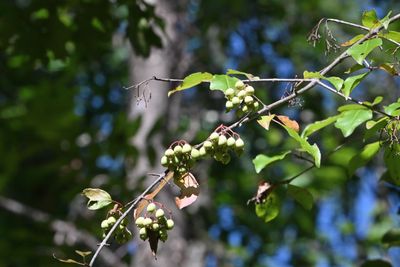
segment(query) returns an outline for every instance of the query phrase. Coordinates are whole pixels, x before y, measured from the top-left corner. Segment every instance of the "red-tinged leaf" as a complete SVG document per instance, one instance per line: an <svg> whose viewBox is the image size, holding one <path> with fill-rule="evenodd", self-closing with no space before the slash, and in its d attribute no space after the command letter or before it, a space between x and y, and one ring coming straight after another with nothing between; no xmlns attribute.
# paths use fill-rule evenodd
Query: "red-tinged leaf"
<svg viewBox="0 0 400 267"><path fill-rule="evenodd" d="M253 198L249 199L247 203L254 202L257 204L259 204L274 190L275 186L276 185L272 185L265 181L261 181L258 186L257 192L256 194Z"/></svg>
<svg viewBox="0 0 400 267"><path fill-rule="evenodd" d="M146 195L139 201L135 210L134 211L134 219L138 218L142 212L143 210L147 205L149 200L152 200L161 190L169 181L173 176L173 172L168 172L155 189L150 193Z"/></svg>
<svg viewBox="0 0 400 267"><path fill-rule="evenodd" d="M267 130L269 130L270 123L275 116L275 114L270 114L272 115L264 116L263 116L258 120L257 121L261 126Z"/></svg>
<svg viewBox="0 0 400 267"><path fill-rule="evenodd" d="M156 255L158 247L159 236L158 232L152 231L148 231L148 238L151 250L153 255L155 259L157 259Z"/></svg>
<svg viewBox="0 0 400 267"><path fill-rule="evenodd" d="M289 117L281 115L277 115L277 117L285 126L294 130L297 132L299 132L299 124L294 120L289 119Z"/></svg>
<svg viewBox="0 0 400 267"><path fill-rule="evenodd" d="M190 173L187 173L187 174L177 181L175 181L175 184L181 189L181 193L180 196L175 198L175 201L178 208L181 209L190 205L197 200L197 198L200 192L198 183L194 176Z"/></svg>

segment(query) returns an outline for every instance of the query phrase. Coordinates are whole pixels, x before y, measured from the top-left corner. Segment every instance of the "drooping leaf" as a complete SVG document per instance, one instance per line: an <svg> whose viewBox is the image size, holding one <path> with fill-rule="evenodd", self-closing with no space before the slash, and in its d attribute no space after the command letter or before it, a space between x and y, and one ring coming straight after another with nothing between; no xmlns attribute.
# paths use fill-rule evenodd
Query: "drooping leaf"
<svg viewBox="0 0 400 267"><path fill-rule="evenodd" d="M256 173L260 173L260 171L270 164L271 164L274 162L284 159L286 155L290 153L290 151L286 151L277 155L271 156L269 156L261 154L257 155L253 160L254 168L255 166Z"/></svg>
<svg viewBox="0 0 400 267"><path fill-rule="evenodd" d="M259 77L252 74L236 70L232 69L228 69L226 73L226 74L231 75L242 75L246 76L249 80L259 80Z"/></svg>
<svg viewBox="0 0 400 267"><path fill-rule="evenodd" d="M84 258L89 255L93 253L90 251L83 251L75 250L75 254L76 253Z"/></svg>
<svg viewBox="0 0 400 267"><path fill-rule="evenodd" d="M366 129L364 136L364 140L367 140L378 134L387 124L389 120L387 117L383 117L377 121L368 121L366 124Z"/></svg>
<svg viewBox="0 0 400 267"><path fill-rule="evenodd" d="M219 90L223 92L224 92L229 88L235 88L235 84L239 79L235 77L232 77L228 75L214 75L210 82L210 90Z"/></svg>
<svg viewBox="0 0 400 267"><path fill-rule="evenodd" d="M152 254L153 255L155 259L157 259L156 255L158 248L159 235L158 232L154 231L148 231L148 239Z"/></svg>
<svg viewBox="0 0 400 267"><path fill-rule="evenodd" d="M367 109L359 109L355 110L350 110L342 112L340 117L339 117L334 125L335 125L335 127L341 130L344 137L348 137L349 136L353 133L356 128L364 122L372 118L372 111Z"/></svg>
<svg viewBox="0 0 400 267"><path fill-rule="evenodd" d="M399 116L400 114L400 103L398 99L398 102L395 102L389 105L384 107L384 109L385 113L386 113L393 116Z"/></svg>
<svg viewBox="0 0 400 267"><path fill-rule="evenodd" d="M384 38L390 40L397 42L400 42L400 32L394 31L386 31L388 32L383 32L379 33L379 36Z"/></svg>
<svg viewBox="0 0 400 267"><path fill-rule="evenodd" d="M256 215L260 218L266 223L267 223L274 219L279 215L280 207L280 201L278 196L275 192L271 192L269 195L258 204L256 202L255 209Z"/></svg>
<svg viewBox="0 0 400 267"><path fill-rule="evenodd" d="M385 148L384 157L384 162L386 167L387 167L391 180L394 184L399 186L400 184L400 145L398 144L394 144L391 146L389 146Z"/></svg>
<svg viewBox="0 0 400 267"><path fill-rule="evenodd" d="M378 38L374 38L374 39L367 40L359 44L356 44L350 47L347 51L348 54L353 57L353 58L358 64L362 65L364 59L377 47L382 45L382 39Z"/></svg>
<svg viewBox="0 0 400 267"><path fill-rule="evenodd" d="M188 173L185 175L180 179L174 182L179 187L181 191L180 196L175 198L175 202L178 208L181 209L190 205L197 200L197 198L200 192L199 185L197 181L194 176L190 173Z"/></svg>
<svg viewBox="0 0 400 267"><path fill-rule="evenodd" d="M198 72L189 75L185 77L183 81L179 86L172 90L168 92L168 96L169 96L176 92L191 88L201 83L206 81L210 81L213 77L214 76L210 73L206 72Z"/></svg>
<svg viewBox="0 0 400 267"><path fill-rule="evenodd" d="M393 228L395 229L391 229L384 234L382 238L382 243L387 246L390 247L396 246L400 246L400 228Z"/></svg>
<svg viewBox="0 0 400 267"><path fill-rule="evenodd" d="M60 262L72 264L75 264L83 266L87 266L87 264L82 262L77 261L72 259L61 259L57 257L53 254L53 258L54 258Z"/></svg>
<svg viewBox="0 0 400 267"><path fill-rule="evenodd" d="M297 132L299 132L299 125L295 120L291 120L289 117L281 115L277 115L276 117L287 127L288 127L296 131Z"/></svg>
<svg viewBox="0 0 400 267"><path fill-rule="evenodd" d="M380 148L380 142L378 141L366 145L362 150L361 152L356 154L350 161L348 167L348 172L349 176L352 176L358 168L365 166L374 156L379 150Z"/></svg>
<svg viewBox="0 0 400 267"><path fill-rule="evenodd" d="M363 264L359 267L392 267L391 263L387 261L380 259L374 259L372 260L368 260L362 263Z"/></svg>
<svg viewBox="0 0 400 267"><path fill-rule="evenodd" d="M313 123L306 126L301 135L302 138L307 137L313 133L335 122L340 116L341 115L337 115L335 116L329 117L326 119L319 121L317 121Z"/></svg>
<svg viewBox="0 0 400 267"><path fill-rule="evenodd" d="M306 152L313 157L314 161L316 167L320 168L321 155L320 151L317 145L315 144L312 145L308 142L306 137L301 137L297 132L290 128L285 126L283 126L291 137L299 143L302 150Z"/></svg>
<svg viewBox="0 0 400 267"><path fill-rule="evenodd" d="M263 116L259 119L257 121L261 126L267 130L269 130L270 123L275 116L275 114L270 114L272 115Z"/></svg>
<svg viewBox="0 0 400 267"><path fill-rule="evenodd" d="M340 46L345 47L353 45L355 43L364 37L366 35L360 34L358 35L357 35L351 39L341 44L340 45Z"/></svg>
<svg viewBox="0 0 400 267"><path fill-rule="evenodd" d="M356 86L360 84L360 82L370 73L368 72L365 73L349 77L345 80L343 86L342 91L345 96L348 97L352 91Z"/></svg>
<svg viewBox="0 0 400 267"><path fill-rule="evenodd" d="M374 28L380 25L379 20L378 18L375 10L370 10L368 11L364 11L362 15L362 25L371 29L372 28Z"/></svg>
<svg viewBox="0 0 400 267"><path fill-rule="evenodd" d="M89 200L87 204L89 210L94 210L100 209L112 203L113 201L110 195L105 191L101 189L95 188L87 188L83 190L82 195L86 196Z"/></svg>
<svg viewBox="0 0 400 267"><path fill-rule="evenodd" d="M307 189L296 186L289 184L288 183L287 194L290 196L294 199L302 206L306 209L309 210L312 208L314 201L314 199L312 195Z"/></svg>

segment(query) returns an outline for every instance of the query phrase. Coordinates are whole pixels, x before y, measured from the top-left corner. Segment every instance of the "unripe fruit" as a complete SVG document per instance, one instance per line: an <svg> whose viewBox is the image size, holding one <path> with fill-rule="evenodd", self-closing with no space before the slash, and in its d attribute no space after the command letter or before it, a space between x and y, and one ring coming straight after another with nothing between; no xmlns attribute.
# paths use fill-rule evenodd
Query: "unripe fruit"
<svg viewBox="0 0 400 267"><path fill-rule="evenodd" d="M140 235L140 240L141 238L144 242L148 237L147 234L140 234L139 237Z"/></svg>
<svg viewBox="0 0 400 267"><path fill-rule="evenodd" d="M230 147L234 146L235 145L235 141L236 141L234 137L229 137L227 140L227 146Z"/></svg>
<svg viewBox="0 0 400 267"><path fill-rule="evenodd" d="M239 94L238 92L237 96L239 99L243 99L246 95L246 92L244 91L239 91Z"/></svg>
<svg viewBox="0 0 400 267"><path fill-rule="evenodd" d="M175 155L180 155L178 154L182 153L182 146L178 145L177 144L174 148L174 150L173 150Z"/></svg>
<svg viewBox="0 0 400 267"><path fill-rule="evenodd" d="M153 223L152 225L152 229L155 231L159 230L160 226L158 223Z"/></svg>
<svg viewBox="0 0 400 267"><path fill-rule="evenodd" d="M229 110L233 108L234 107L234 103L233 105L232 101L227 101L225 105L226 109Z"/></svg>
<svg viewBox="0 0 400 267"><path fill-rule="evenodd" d="M152 224L152 219L150 218L145 218L143 222L144 227L145 226L148 226Z"/></svg>
<svg viewBox="0 0 400 267"><path fill-rule="evenodd" d="M168 219L166 225L168 230L169 230L173 229L174 225L174 221L172 219Z"/></svg>
<svg viewBox="0 0 400 267"><path fill-rule="evenodd" d="M220 135L218 141L218 145L221 146L225 145L227 141L227 139L224 135Z"/></svg>
<svg viewBox="0 0 400 267"><path fill-rule="evenodd" d="M111 216L107 219L107 221L110 226L114 225L116 221L115 217Z"/></svg>
<svg viewBox="0 0 400 267"><path fill-rule="evenodd" d="M156 217L159 218L163 217L164 215L165 214L163 209L157 209L156 213L155 214Z"/></svg>
<svg viewBox="0 0 400 267"><path fill-rule="evenodd" d="M147 207L147 212L150 212L151 213L155 211L157 207L156 206L154 203L149 203Z"/></svg>
<svg viewBox="0 0 400 267"><path fill-rule="evenodd" d="M162 156L161 160L161 164L163 167L167 167L168 165L168 160L167 156Z"/></svg>
<svg viewBox="0 0 400 267"><path fill-rule="evenodd" d="M192 148L191 153L191 157L194 159L196 159L200 157L200 153L198 149L194 148Z"/></svg>
<svg viewBox="0 0 400 267"><path fill-rule="evenodd" d="M232 88L228 88L225 92L225 94L228 98L234 95L235 94L235 90Z"/></svg>
<svg viewBox="0 0 400 267"><path fill-rule="evenodd" d="M254 98L251 96L247 96L244 98L244 102L248 105L252 104L254 102Z"/></svg>
<svg viewBox="0 0 400 267"><path fill-rule="evenodd" d="M236 96L234 97L233 97L231 101L234 106L236 106L240 104L240 99Z"/></svg>
<svg viewBox="0 0 400 267"><path fill-rule="evenodd" d="M246 94L250 96L251 95L253 95L255 91L254 89L255 88L251 86L247 86L245 89Z"/></svg>
<svg viewBox="0 0 400 267"><path fill-rule="evenodd" d="M165 156L168 157L173 157L174 155L174 151L170 148L165 151Z"/></svg>
<svg viewBox="0 0 400 267"><path fill-rule="evenodd" d="M167 240L168 236L168 234L164 234L166 235L160 235L159 238L162 242L165 242Z"/></svg>
<svg viewBox="0 0 400 267"><path fill-rule="evenodd" d="M219 137L219 134L215 132L214 132L210 135L209 139L212 141L217 141Z"/></svg>
<svg viewBox="0 0 400 267"><path fill-rule="evenodd" d="M253 104L253 108L254 110L258 110L259 106L259 102L254 102Z"/></svg>
<svg viewBox="0 0 400 267"><path fill-rule="evenodd" d="M135 220L135 224L139 227L143 226L143 225L145 218L141 216L139 217Z"/></svg>
<svg viewBox="0 0 400 267"><path fill-rule="evenodd" d="M235 143L235 147L239 149L243 148L244 146L244 141L240 138L238 138Z"/></svg>
<svg viewBox="0 0 400 267"><path fill-rule="evenodd" d="M146 240L148 236L147 233L147 229L143 227L144 228L140 228L139 233L139 235L142 240Z"/></svg>
<svg viewBox="0 0 400 267"><path fill-rule="evenodd" d="M191 152L192 147L190 146L192 145L186 144L182 147L182 153L186 153L186 154Z"/></svg>
<svg viewBox="0 0 400 267"><path fill-rule="evenodd" d="M245 113L249 112L249 109L247 105L246 105L244 106L243 106L241 110L242 110L243 113Z"/></svg>
<svg viewBox="0 0 400 267"><path fill-rule="evenodd" d="M221 161L223 164L228 164L230 162L231 158L231 156L227 153L225 153L222 158Z"/></svg>
<svg viewBox="0 0 400 267"><path fill-rule="evenodd" d="M212 145L211 141L207 140L203 143L203 147L207 150L208 150L212 149L213 143Z"/></svg>
<svg viewBox="0 0 400 267"><path fill-rule="evenodd" d="M238 80L235 84L235 88L239 90L240 90L244 89L245 85L241 80Z"/></svg>
<svg viewBox="0 0 400 267"><path fill-rule="evenodd" d="M202 146L199 150L199 152L200 156L204 156L207 155L207 152L204 146Z"/></svg>
<svg viewBox="0 0 400 267"><path fill-rule="evenodd" d="M108 220L103 220L101 223L101 227L102 229L106 229L110 227L109 226Z"/></svg>

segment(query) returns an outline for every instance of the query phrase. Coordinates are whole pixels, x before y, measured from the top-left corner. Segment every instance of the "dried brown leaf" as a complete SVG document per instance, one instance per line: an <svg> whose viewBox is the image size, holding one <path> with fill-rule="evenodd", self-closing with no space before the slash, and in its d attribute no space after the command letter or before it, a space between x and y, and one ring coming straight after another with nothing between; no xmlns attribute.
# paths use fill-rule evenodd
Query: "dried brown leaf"
<svg viewBox="0 0 400 267"><path fill-rule="evenodd" d="M175 201L178 208L181 209L190 205L197 200L197 198L200 192L198 183L194 176L190 173L187 173L187 174L177 181L175 181L175 184L181 189L181 193L180 196L175 198Z"/></svg>
<svg viewBox="0 0 400 267"><path fill-rule="evenodd" d="M299 132L300 126L299 128L299 124L295 120L291 120L289 117L281 115L278 115L277 117L283 124L289 128L290 128L296 131L297 132Z"/></svg>

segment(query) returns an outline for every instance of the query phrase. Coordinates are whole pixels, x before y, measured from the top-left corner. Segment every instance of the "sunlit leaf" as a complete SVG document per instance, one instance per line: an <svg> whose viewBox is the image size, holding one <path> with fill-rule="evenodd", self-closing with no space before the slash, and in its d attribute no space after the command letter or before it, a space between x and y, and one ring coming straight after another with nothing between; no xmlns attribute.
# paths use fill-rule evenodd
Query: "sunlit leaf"
<svg viewBox="0 0 400 267"><path fill-rule="evenodd" d="M210 82L210 90L219 90L224 92L229 88L235 88L235 84L239 79L235 77L232 77L228 75L214 75Z"/></svg>
<svg viewBox="0 0 400 267"><path fill-rule="evenodd" d="M337 115L335 116L329 117L326 119L319 121L317 121L313 123L306 126L301 135L302 138L307 137L313 133L335 122L340 116L341 115Z"/></svg>
<svg viewBox="0 0 400 267"><path fill-rule="evenodd" d="M175 202L178 208L181 209L190 205L197 200L198 196L200 192L199 185L197 181L194 176L190 173L185 174L181 179L174 181L176 185L180 188L180 196L175 198Z"/></svg>
<svg viewBox="0 0 400 267"><path fill-rule="evenodd" d="M362 25L371 29L372 28L374 28L380 25L379 20L378 18L375 10L370 10L368 11L364 11L362 15Z"/></svg>
<svg viewBox="0 0 400 267"><path fill-rule="evenodd" d="M249 80L259 80L259 77L252 74L236 70L232 69L228 69L226 73L226 74L231 75L242 75L246 76Z"/></svg>
<svg viewBox="0 0 400 267"><path fill-rule="evenodd" d="M384 117L376 121L368 121L366 124L366 129L364 136L364 140L367 140L380 133L380 132L387 124L390 118Z"/></svg>
<svg viewBox="0 0 400 267"><path fill-rule="evenodd" d="M113 201L110 195L105 191L101 189L95 188L87 188L83 190L82 194L88 198L89 200L87 204L89 210L94 210L100 209L112 203Z"/></svg>
<svg viewBox="0 0 400 267"><path fill-rule="evenodd" d="M293 198L302 206L306 209L309 210L312 208L314 201L314 199L312 195L307 189L296 186L289 184L288 183L287 194Z"/></svg>
<svg viewBox="0 0 400 267"><path fill-rule="evenodd" d="M340 79L342 78L331 76L333 77L329 77L323 78L328 81L339 91L342 89L344 83L343 79Z"/></svg>
<svg viewBox="0 0 400 267"><path fill-rule="evenodd" d="M198 72L189 75L185 77L183 81L179 86L172 90L168 92L168 96L169 96L178 91L180 91L191 88L203 82L210 81L213 77L213 75L207 72Z"/></svg>
<svg viewBox="0 0 400 267"><path fill-rule="evenodd" d="M386 113L390 115L395 116L396 116L400 115L400 102L395 102L389 105L384 107L385 114Z"/></svg>
<svg viewBox="0 0 400 267"><path fill-rule="evenodd" d="M273 163L274 162L284 159L286 155L290 153L290 151L286 151L286 152L278 154L279 155L269 156L261 154L257 155L253 160L253 162L256 172L258 173L267 166Z"/></svg>
<svg viewBox="0 0 400 267"><path fill-rule="evenodd" d="M350 161L348 167L348 172L349 176L352 176L358 168L365 166L375 155L379 150L380 148L380 142L379 141L372 143L368 144L363 148L361 152L356 154Z"/></svg>
<svg viewBox="0 0 400 267"><path fill-rule="evenodd" d="M367 40L359 44L356 44L349 48L347 51L348 54L353 57L353 58L358 64L362 65L364 59L377 47L381 45L382 45L382 40L379 38L375 38L373 39Z"/></svg>
<svg viewBox="0 0 400 267"><path fill-rule="evenodd" d="M364 122L372 118L372 111L367 109L360 109L356 110L350 110L342 112L340 117L339 117L334 125L335 125L335 127L341 130L344 137L348 137L349 136L353 133L356 128Z"/></svg>
<svg viewBox="0 0 400 267"><path fill-rule="evenodd" d="M299 124L294 120L293 120L286 116L280 115L275 116L287 127L288 127L296 131L297 132L299 132Z"/></svg>
<svg viewBox="0 0 400 267"><path fill-rule="evenodd" d="M280 201L278 196L275 192L271 192L261 203L255 205L255 211L257 216L267 223L274 219L279 215L280 207Z"/></svg>
<svg viewBox="0 0 400 267"><path fill-rule="evenodd" d="M263 116L259 119L257 121L261 126L267 130L269 130L270 123L275 116L275 114L270 114L272 115Z"/></svg>
<svg viewBox="0 0 400 267"><path fill-rule="evenodd" d="M382 243L387 246L390 247L396 246L400 246L400 228L393 228L395 229L391 229L384 234L382 238Z"/></svg>
<svg viewBox="0 0 400 267"><path fill-rule="evenodd" d="M379 36L389 40L391 40L399 43L400 41L400 32L394 31L386 31L388 32L383 32L379 33Z"/></svg>
<svg viewBox="0 0 400 267"><path fill-rule="evenodd" d="M342 90L343 94L347 97L349 96L352 91L356 86L360 84L360 82L370 73L368 72L365 73L349 77L344 81L344 84Z"/></svg>

